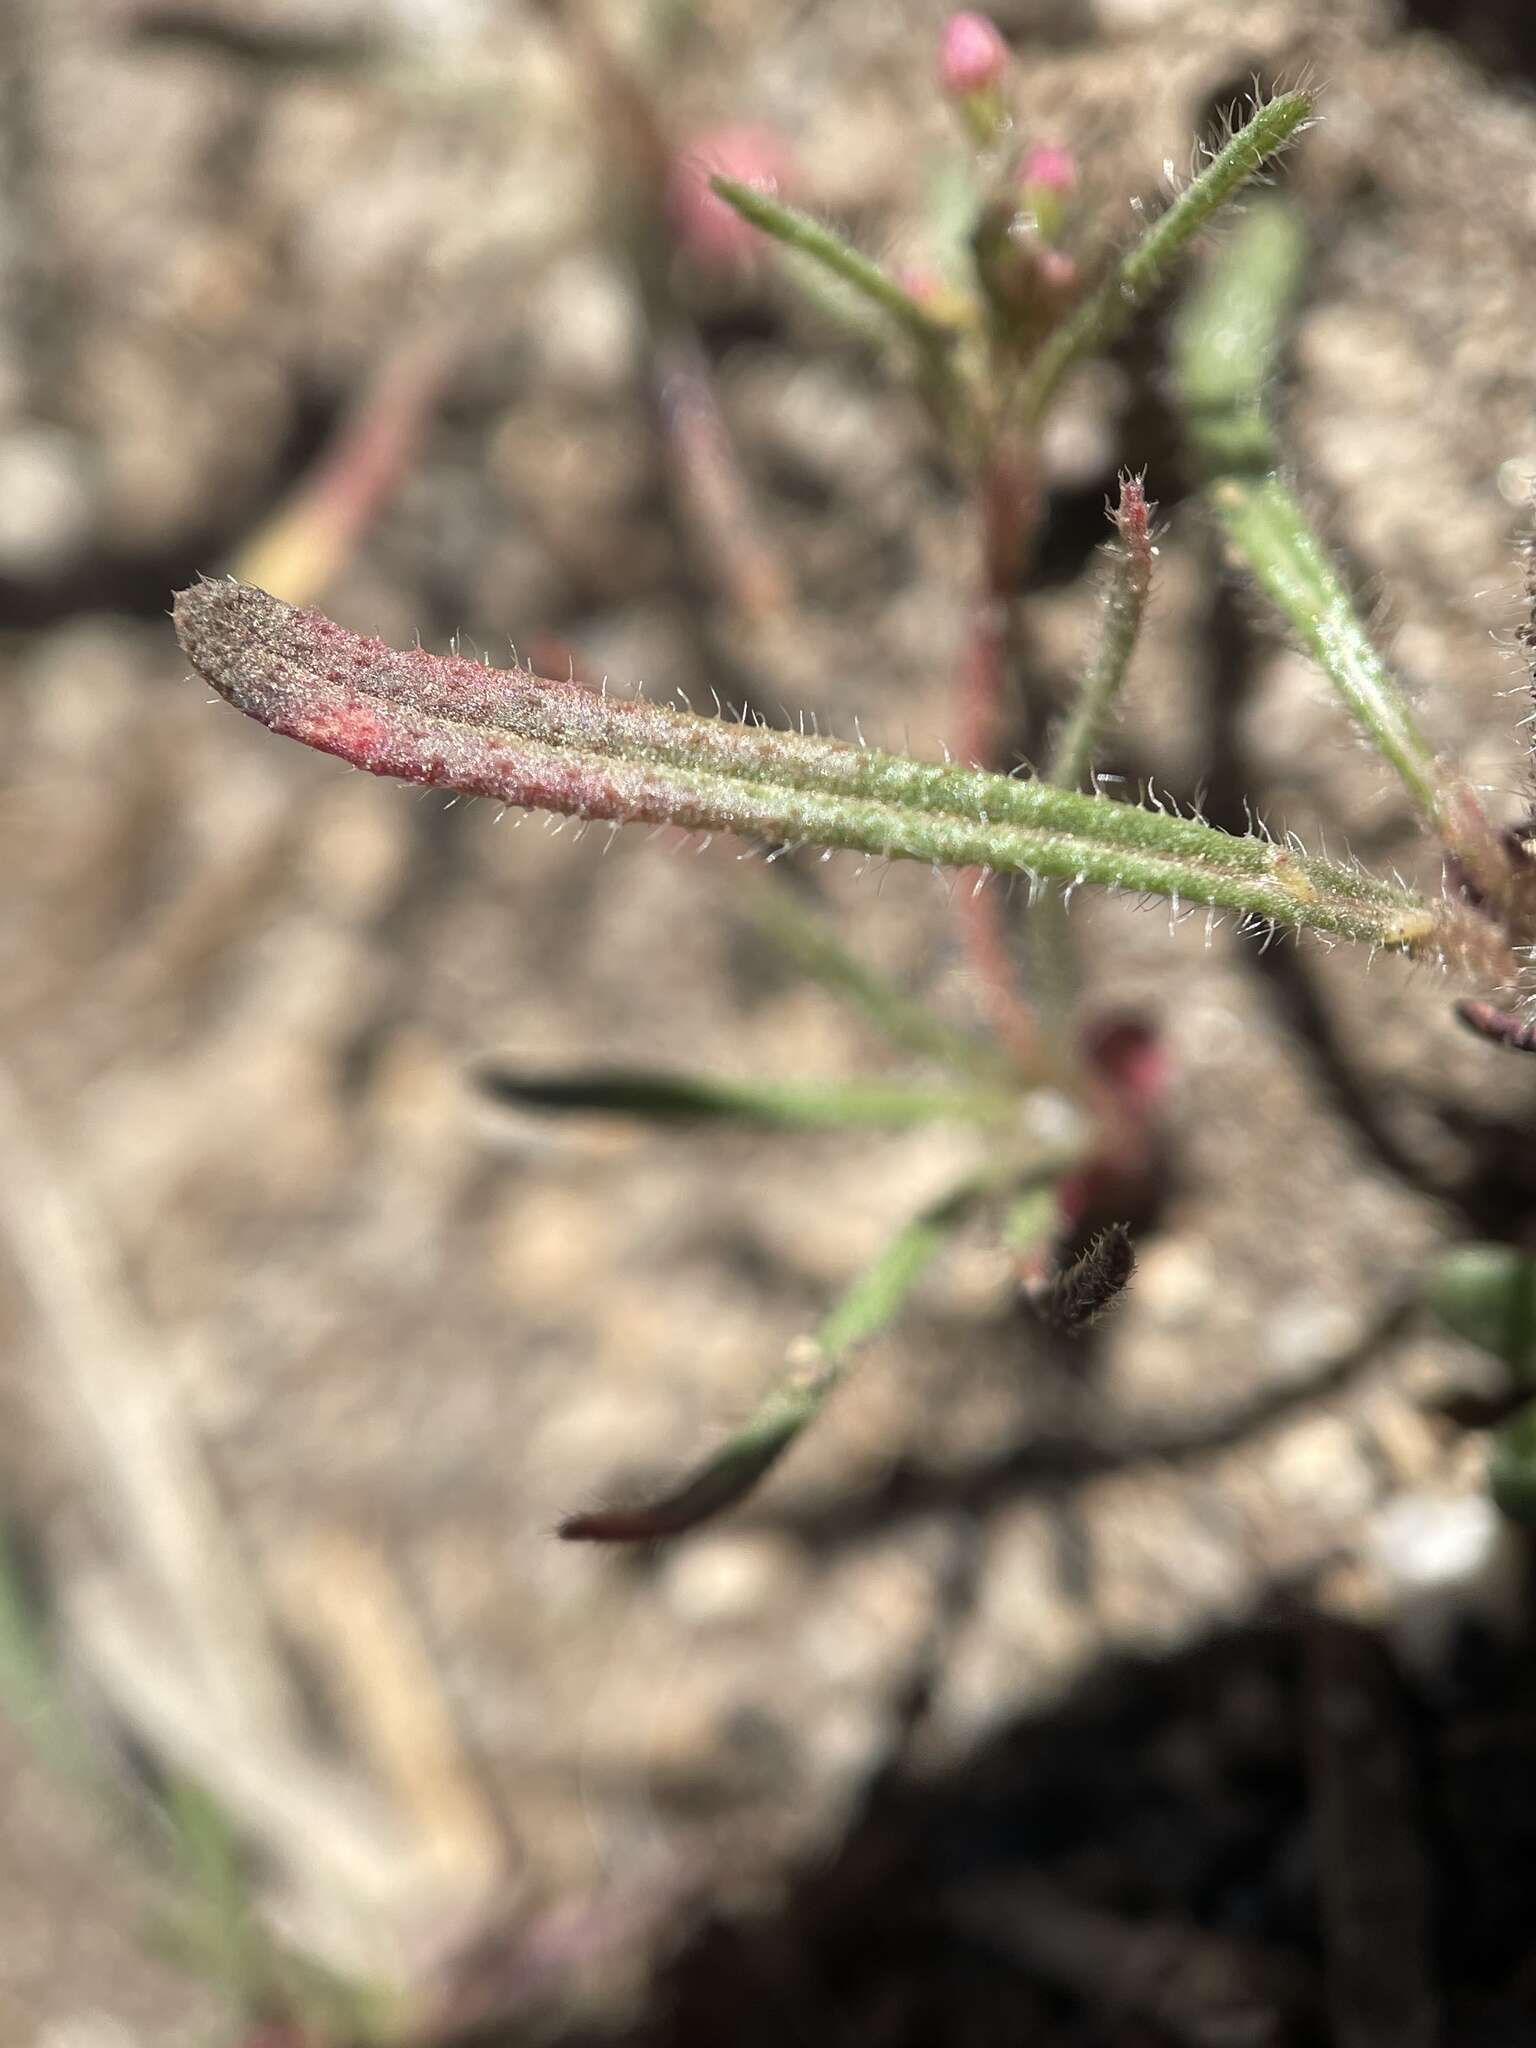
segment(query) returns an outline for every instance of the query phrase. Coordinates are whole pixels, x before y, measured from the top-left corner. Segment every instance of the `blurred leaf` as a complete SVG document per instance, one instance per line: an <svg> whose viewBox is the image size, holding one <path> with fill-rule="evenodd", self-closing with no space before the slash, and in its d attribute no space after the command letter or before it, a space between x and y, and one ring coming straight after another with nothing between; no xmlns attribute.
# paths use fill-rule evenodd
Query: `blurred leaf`
<svg viewBox="0 0 1536 2048"><path fill-rule="evenodd" d="M865 1017L894 1044L920 1057L1000 1080L1006 1075L1006 1062L989 1043L943 1018L850 952L824 915L809 900L791 889L776 883L755 888L747 911L756 929L807 975Z"/></svg>
<svg viewBox="0 0 1536 2048"><path fill-rule="evenodd" d="M271 70L354 70L380 58L387 45L372 32L300 21L291 27L280 21L250 19L250 9L186 0L141 0L129 13L129 30L136 41L204 51Z"/></svg>
<svg viewBox="0 0 1536 2048"><path fill-rule="evenodd" d="M0 1707L42 1763L60 1778L116 1814L121 1806L94 1752L87 1733L58 1674L21 1552L13 1533L0 1520Z"/></svg>
<svg viewBox="0 0 1536 2048"><path fill-rule="evenodd" d="M855 292L896 327L906 332L924 353L942 358L956 340L956 328L929 311L895 278L824 223L756 185L717 175L710 180L712 191L750 223L783 246L822 269L840 285Z"/></svg>
<svg viewBox="0 0 1536 2048"><path fill-rule="evenodd" d="M361 2044L385 2038L388 2006L371 1988L344 1982L310 1960L283 1953L259 1916L238 1832L215 1800L198 1783L177 1774L166 1781L159 1812L171 1840L172 1868L150 1857L139 1873L153 1883L146 1936L173 1960L215 1986L245 2018L285 2011L301 2018L306 2042ZM151 1848L142 1810L112 1775L58 1674L19 1544L0 1519L0 1706L46 1768L89 1800L108 1824L113 1841L143 1857Z"/></svg>
<svg viewBox="0 0 1536 2048"><path fill-rule="evenodd" d="M317 24L287 29L276 21L262 22L244 19L234 11L190 4L170 4L144 4L130 18L134 38L145 43L181 47L214 54L253 66L285 72L315 68L350 71L377 61L387 47L374 35L342 26L332 30Z"/></svg>
<svg viewBox="0 0 1536 2048"><path fill-rule="evenodd" d="M1280 450L1264 407L1284 327L1304 275L1307 251L1305 220L1296 203L1275 194L1253 199L1184 299L1174 324L1176 373L1186 425L1206 470L1212 475L1266 474L1280 465Z"/></svg>
<svg viewBox="0 0 1536 2048"><path fill-rule="evenodd" d="M835 1367L817 1358L768 1396L743 1428L674 1488L650 1500L579 1513L562 1520L557 1533L566 1541L641 1542L679 1535L735 1505L753 1489L819 1409L838 1377Z"/></svg>
<svg viewBox="0 0 1536 2048"><path fill-rule="evenodd" d="M1532 1402L1495 1432L1490 1453L1489 1478L1492 1495L1499 1509L1513 1520L1529 1525L1536 1525L1536 1402Z"/></svg>
<svg viewBox="0 0 1536 2048"><path fill-rule="evenodd" d="M165 1786L163 1804L176 1858L176 1887L164 1914L163 1930L168 1947L246 2012L259 2011L275 1974L271 1945L257 1914L246 1871L245 1854L234 1827L212 1796L193 1780L177 1774Z"/></svg>
<svg viewBox="0 0 1536 2048"><path fill-rule="evenodd" d="M1458 1246L1441 1256L1431 1276L1426 1298L1439 1319L1457 1335L1504 1360L1522 1381L1536 1385L1536 1258L1513 1246L1484 1243Z"/></svg>
<svg viewBox="0 0 1536 2048"><path fill-rule="evenodd" d="M933 251L937 267L947 283L955 290L968 291L974 282L971 240L983 197L972 156L955 150L938 161L927 178L924 199L925 239Z"/></svg>
<svg viewBox="0 0 1536 2048"><path fill-rule="evenodd" d="M28 1592L22 1560L10 1532L0 1525L0 1705L19 1722L28 1723L54 1709L55 1685L40 1625Z"/></svg>
<svg viewBox="0 0 1536 2048"><path fill-rule="evenodd" d="M241 544L231 565L234 574L296 604L313 603L347 566L415 458L450 369L456 347L443 328L435 326L392 346L369 372L320 453L282 502Z"/></svg>
<svg viewBox="0 0 1536 2048"><path fill-rule="evenodd" d="M268 1927L256 1893L248 1852L231 1817L203 1785L179 1773L165 1783L162 1810L171 1835L175 1869L148 1933L170 1960L215 1986L246 2020L275 2022L277 2040L289 2038L310 2048L361 2048L399 2036L390 1998L370 1984L339 1977L325 1966L284 1946Z"/></svg>
<svg viewBox="0 0 1536 2048"><path fill-rule="evenodd" d="M539 1075L503 1068L488 1068L480 1076L481 1089L495 1099L517 1107L557 1114L623 1115L666 1124L727 1123L777 1130L807 1130L858 1127L902 1128L942 1118L987 1122L1005 1115L1010 1102L1004 1094L890 1083L763 1082L615 1067Z"/></svg>

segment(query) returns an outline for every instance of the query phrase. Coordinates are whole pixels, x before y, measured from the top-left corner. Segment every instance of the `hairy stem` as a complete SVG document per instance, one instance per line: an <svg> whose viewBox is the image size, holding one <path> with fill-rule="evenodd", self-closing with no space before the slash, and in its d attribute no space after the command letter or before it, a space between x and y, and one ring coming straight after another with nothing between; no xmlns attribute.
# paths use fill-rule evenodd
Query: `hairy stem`
<svg viewBox="0 0 1536 2048"><path fill-rule="evenodd" d="M1053 747L1046 769L1047 781L1074 790L1088 777L1097 745L1119 699L1150 594L1153 555L1146 498L1141 481L1125 475L1114 516L1119 540L1105 550L1108 560L1103 592L1100 641ZM1069 931L1067 899L1059 885L1046 886L1032 910L1027 931L1031 985L1057 1058L1070 1068L1077 1067L1072 1012L1080 980L1075 948Z"/></svg>
<svg viewBox="0 0 1536 2048"><path fill-rule="evenodd" d="M1100 642L1050 756L1045 779L1064 788L1078 788L1092 768L1095 751L1118 702L1150 594L1153 552L1149 527L1149 509L1141 480L1124 475L1114 517L1119 543L1108 546Z"/></svg>

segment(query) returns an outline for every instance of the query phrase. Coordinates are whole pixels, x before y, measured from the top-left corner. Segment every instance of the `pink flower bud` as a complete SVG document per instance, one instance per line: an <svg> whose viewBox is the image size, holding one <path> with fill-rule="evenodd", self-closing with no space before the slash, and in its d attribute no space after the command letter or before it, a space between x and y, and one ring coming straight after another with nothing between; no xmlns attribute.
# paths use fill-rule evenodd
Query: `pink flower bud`
<svg viewBox="0 0 1536 2048"><path fill-rule="evenodd" d="M985 15L963 10L950 16L942 32L939 61L939 82L945 94L962 99L989 90L998 83L1008 64L1008 49L995 25Z"/></svg>
<svg viewBox="0 0 1536 2048"><path fill-rule="evenodd" d="M699 136L675 163L668 182L667 209L679 249L705 271L737 272L755 261L762 247L762 236L709 188L712 176L724 176L771 194L793 183L793 165L786 142L769 128L737 126L709 131Z"/></svg>
<svg viewBox="0 0 1536 2048"><path fill-rule="evenodd" d="M1035 145L1026 152L1020 166L1019 183L1027 192L1047 192L1060 195L1074 190L1078 181L1078 164L1072 152L1058 145Z"/></svg>

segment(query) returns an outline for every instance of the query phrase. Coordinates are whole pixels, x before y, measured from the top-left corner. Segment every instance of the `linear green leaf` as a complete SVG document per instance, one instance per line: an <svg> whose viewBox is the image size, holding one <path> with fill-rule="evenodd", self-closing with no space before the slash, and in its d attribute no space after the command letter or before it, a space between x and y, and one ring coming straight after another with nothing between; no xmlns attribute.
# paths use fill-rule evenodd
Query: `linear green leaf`
<svg viewBox="0 0 1536 2048"><path fill-rule="evenodd" d="M1489 1455L1489 1484L1495 1503L1511 1519L1527 1525L1536 1525L1536 1401L1528 1404L1495 1431Z"/></svg>
<svg viewBox="0 0 1536 2048"><path fill-rule="evenodd" d="M716 175L710 181L713 192L764 234L810 261L861 296L918 343L926 353L947 351L956 340L956 329L931 314L882 267L814 217L775 198L757 186Z"/></svg>
<svg viewBox="0 0 1536 2048"><path fill-rule="evenodd" d="M863 1127L901 1128L943 1119L986 1123L1005 1116L1011 1105L1006 1094L888 1082L815 1083L683 1074L635 1068L600 1068L542 1075L494 1065L482 1072L479 1085L492 1097L511 1106L552 1113L621 1115L664 1124L722 1123L785 1131Z"/></svg>
<svg viewBox="0 0 1536 2048"><path fill-rule="evenodd" d="M1426 1297L1433 1311L1449 1330L1503 1360L1519 1380L1536 1385L1536 1257L1513 1245L1488 1242L1457 1245L1440 1256L1429 1278Z"/></svg>
<svg viewBox="0 0 1536 2048"><path fill-rule="evenodd" d="M1175 365L1180 401L1198 457L1210 480L1208 499L1226 534L1255 579L1323 669L1352 717L1398 776L1417 808L1447 837L1458 836L1451 788L1409 705L1403 687L1376 649L1341 576L1280 471L1280 451L1264 409L1265 388L1278 348L1280 324L1295 293L1304 248L1298 216L1282 202L1269 202L1238 222L1177 322Z"/></svg>
<svg viewBox="0 0 1536 2048"><path fill-rule="evenodd" d="M611 824L670 824L695 833L728 832L772 846L806 845L1129 890L1407 951L1436 952L1442 940L1436 913L1404 887L1252 837L1226 835L1200 822L1030 781L892 755L837 741L703 717L642 700L618 700L518 669L498 671L460 657L397 651L244 585L210 580L178 595L175 618L183 648L200 674L239 709L276 731L374 773Z"/></svg>
<svg viewBox="0 0 1536 2048"><path fill-rule="evenodd" d="M1416 720L1400 684L1372 642L1346 586L1287 483L1279 475L1259 478L1222 477L1213 484L1208 497L1217 517L1255 579L1324 670L1350 714L1397 775L1418 809L1440 830L1446 830L1446 778Z"/></svg>
<svg viewBox="0 0 1536 2048"><path fill-rule="evenodd" d="M1036 421L1043 415L1064 374L1081 359L1113 343L1138 309L1165 283L1178 258L1227 201L1283 149L1310 116L1314 100L1306 91L1285 92L1262 104L1116 264L1105 279L1045 343L1032 366L1026 390L1026 414Z"/></svg>
<svg viewBox="0 0 1536 2048"><path fill-rule="evenodd" d="M944 1018L850 952L814 905L788 888L764 886L755 892L747 908L751 921L801 972L838 996L875 1026L890 1042L908 1052L971 1074L998 1079L1007 1064L990 1044Z"/></svg>
<svg viewBox="0 0 1536 2048"><path fill-rule="evenodd" d="M937 1253L996 1182L989 1173L966 1181L912 1219L849 1287L813 1335L792 1354L789 1374L768 1393L741 1428L675 1487L646 1503L601 1509L572 1516L560 1525L559 1534L568 1541L641 1542L680 1534L738 1504L762 1480L819 1412L842 1380L854 1353L892 1321Z"/></svg>

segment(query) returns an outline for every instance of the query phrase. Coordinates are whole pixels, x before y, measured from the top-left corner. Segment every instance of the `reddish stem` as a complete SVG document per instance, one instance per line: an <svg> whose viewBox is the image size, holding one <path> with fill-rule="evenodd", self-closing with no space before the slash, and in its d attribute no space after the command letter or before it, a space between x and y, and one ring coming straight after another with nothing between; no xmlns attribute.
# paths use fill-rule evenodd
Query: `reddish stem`
<svg viewBox="0 0 1536 2048"><path fill-rule="evenodd" d="M731 609L745 620L761 625L785 614L789 599L787 573L760 528L748 483L703 350L694 331L679 321L656 340L653 368L658 418L677 506L687 533Z"/></svg>
<svg viewBox="0 0 1536 2048"><path fill-rule="evenodd" d="M789 173L788 151L770 133L739 129L719 131L694 152L679 146L644 79L612 43L597 19L575 0L537 0L562 35L599 117L597 127L609 188L623 197L625 244L646 334L643 369L654 396L656 425L673 506L686 543L733 613L755 625L779 616L788 604L788 574L765 538L698 331L674 288L674 265L678 257L698 257L710 241L710 210L717 211L735 235L755 236L709 189L710 171L720 169L751 183L776 184Z"/></svg>

